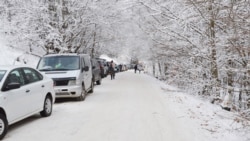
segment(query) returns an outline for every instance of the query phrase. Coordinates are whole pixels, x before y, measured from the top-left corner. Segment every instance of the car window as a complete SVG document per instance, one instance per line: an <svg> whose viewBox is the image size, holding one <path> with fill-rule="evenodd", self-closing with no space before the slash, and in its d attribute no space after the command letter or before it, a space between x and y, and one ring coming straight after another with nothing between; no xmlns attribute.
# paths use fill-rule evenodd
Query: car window
<svg viewBox="0 0 250 141"><path fill-rule="evenodd" d="M12 71L8 74L8 76L6 82L6 84L13 83L20 83L21 85L21 86L25 84L24 78L23 77L20 72L20 70L16 69Z"/></svg>
<svg viewBox="0 0 250 141"><path fill-rule="evenodd" d="M67 69L72 70L76 70L80 68L80 57L76 56L71 56L73 57L67 57L69 58L65 61L67 65L66 66Z"/></svg>
<svg viewBox="0 0 250 141"><path fill-rule="evenodd" d="M27 83L31 83L36 82L42 80L42 78L41 74L36 71L36 70L28 68L23 68L24 74L27 81Z"/></svg>
<svg viewBox="0 0 250 141"><path fill-rule="evenodd" d="M76 70L80 68L79 65L80 63L79 56L51 56L49 57L44 57L39 61L37 69L39 69L41 71L45 71L62 70Z"/></svg>
<svg viewBox="0 0 250 141"><path fill-rule="evenodd" d="M1 83L2 79L4 76L6 72L6 70L0 70L0 81Z"/></svg>

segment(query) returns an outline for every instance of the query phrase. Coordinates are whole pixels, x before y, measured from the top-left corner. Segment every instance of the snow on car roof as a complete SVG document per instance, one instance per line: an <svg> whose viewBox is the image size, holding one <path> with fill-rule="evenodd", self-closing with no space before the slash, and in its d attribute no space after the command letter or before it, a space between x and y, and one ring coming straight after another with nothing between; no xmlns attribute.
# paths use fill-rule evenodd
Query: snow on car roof
<svg viewBox="0 0 250 141"><path fill-rule="evenodd" d="M22 67L26 67L33 68L33 67L26 65L0 65L0 70L9 70Z"/></svg>

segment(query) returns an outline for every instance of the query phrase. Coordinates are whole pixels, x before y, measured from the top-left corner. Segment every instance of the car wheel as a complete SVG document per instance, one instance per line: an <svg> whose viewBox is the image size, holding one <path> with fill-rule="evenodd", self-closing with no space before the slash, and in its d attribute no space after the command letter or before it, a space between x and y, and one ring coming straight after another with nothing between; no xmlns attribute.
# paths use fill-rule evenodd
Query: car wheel
<svg viewBox="0 0 250 141"><path fill-rule="evenodd" d="M101 81L103 79L101 79L97 81L96 80L97 85L101 85Z"/></svg>
<svg viewBox="0 0 250 141"><path fill-rule="evenodd" d="M94 82L92 80L91 85L91 87L89 93L93 93L94 91Z"/></svg>
<svg viewBox="0 0 250 141"><path fill-rule="evenodd" d="M0 140L3 139L7 132L8 128L8 123L6 117L2 114L0 114Z"/></svg>
<svg viewBox="0 0 250 141"><path fill-rule="evenodd" d="M82 85L82 90L81 95L76 99L79 101L84 101L86 96L86 91L84 85Z"/></svg>
<svg viewBox="0 0 250 141"><path fill-rule="evenodd" d="M40 115L43 117L47 117L51 115L52 113L52 101L51 97L47 96L46 97L44 103L43 111L40 112Z"/></svg>

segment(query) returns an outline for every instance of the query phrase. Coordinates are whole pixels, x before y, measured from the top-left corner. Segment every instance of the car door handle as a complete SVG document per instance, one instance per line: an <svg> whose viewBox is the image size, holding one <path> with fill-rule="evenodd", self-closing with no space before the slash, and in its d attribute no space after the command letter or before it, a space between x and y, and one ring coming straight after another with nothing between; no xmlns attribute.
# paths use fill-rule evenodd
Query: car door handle
<svg viewBox="0 0 250 141"><path fill-rule="evenodd" d="M30 91L31 90L26 90L26 93L29 93Z"/></svg>
<svg viewBox="0 0 250 141"><path fill-rule="evenodd" d="M42 86L42 88L46 86L42 85L41 88Z"/></svg>

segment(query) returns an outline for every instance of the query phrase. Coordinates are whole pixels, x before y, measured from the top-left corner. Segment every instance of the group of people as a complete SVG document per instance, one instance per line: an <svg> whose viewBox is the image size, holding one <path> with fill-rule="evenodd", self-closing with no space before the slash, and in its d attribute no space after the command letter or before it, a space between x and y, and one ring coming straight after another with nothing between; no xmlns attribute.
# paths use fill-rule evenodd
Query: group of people
<svg viewBox="0 0 250 141"><path fill-rule="evenodd" d="M115 62L114 64L113 59L109 64L109 73L111 77L111 80L115 79ZM142 69L141 65L139 65L135 64L134 69L134 71L136 74L138 69L139 73L143 70Z"/></svg>

